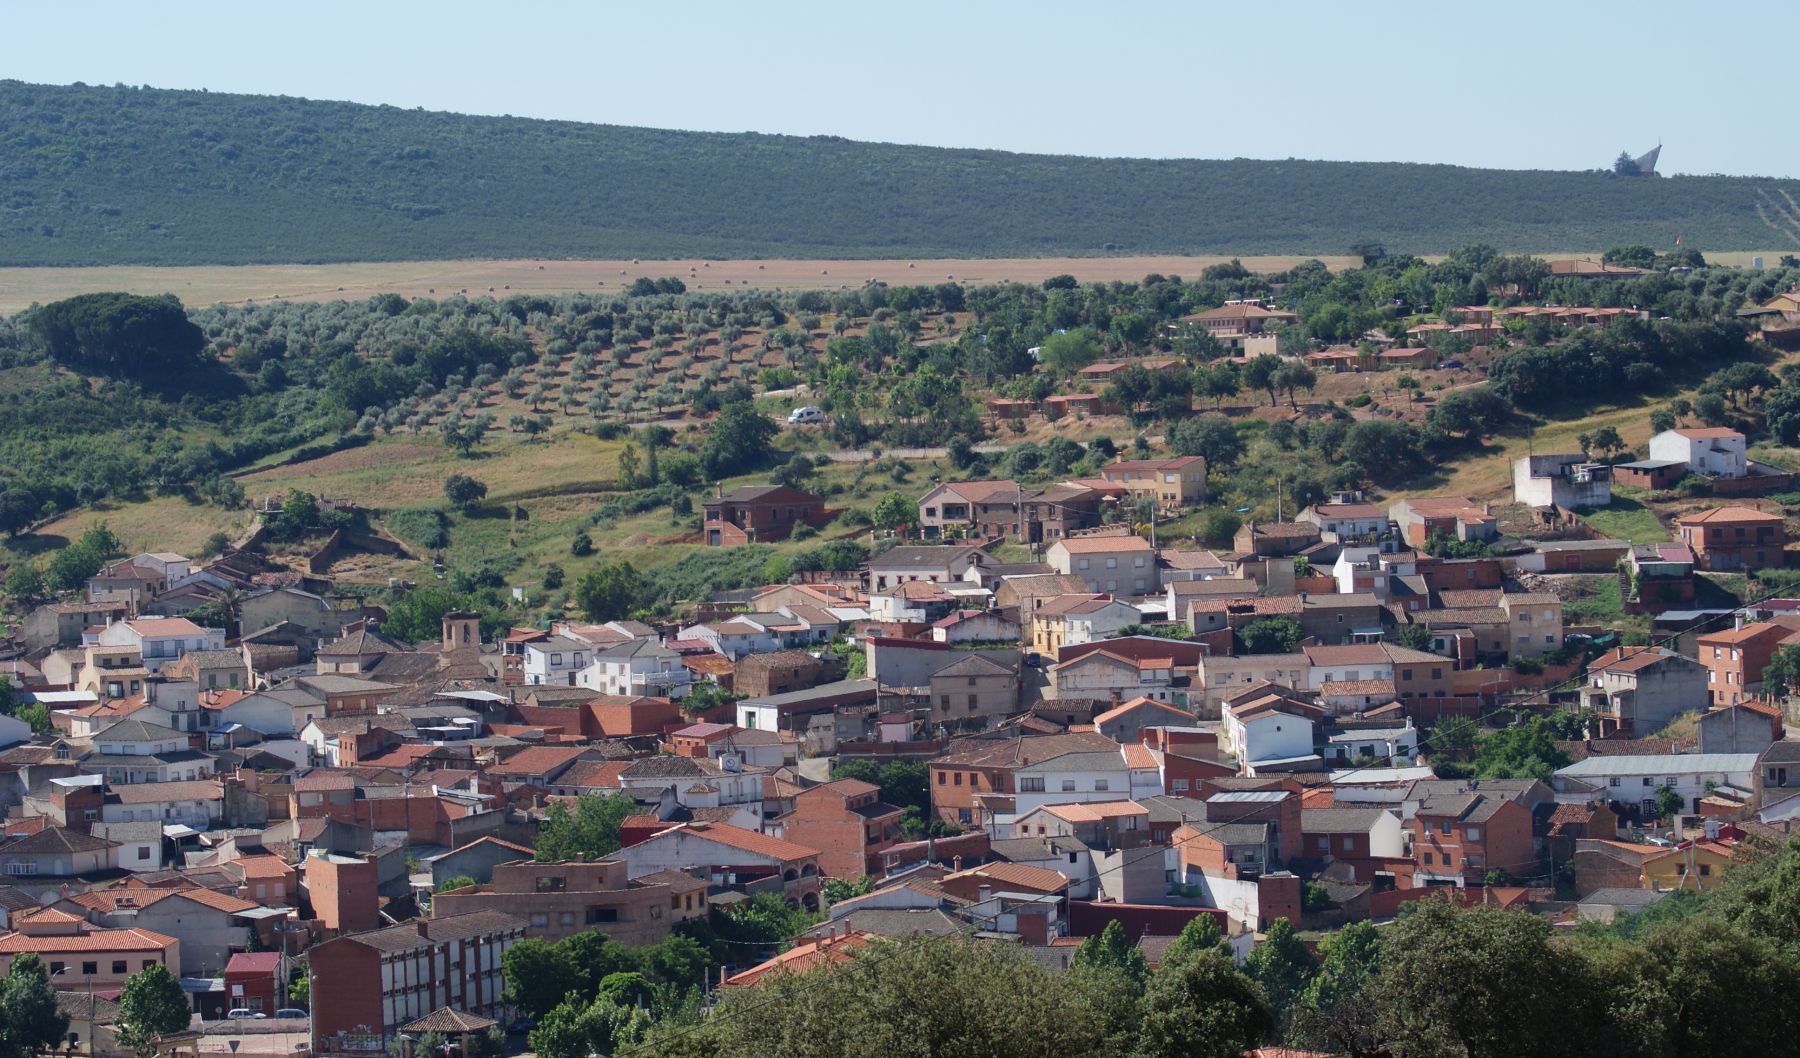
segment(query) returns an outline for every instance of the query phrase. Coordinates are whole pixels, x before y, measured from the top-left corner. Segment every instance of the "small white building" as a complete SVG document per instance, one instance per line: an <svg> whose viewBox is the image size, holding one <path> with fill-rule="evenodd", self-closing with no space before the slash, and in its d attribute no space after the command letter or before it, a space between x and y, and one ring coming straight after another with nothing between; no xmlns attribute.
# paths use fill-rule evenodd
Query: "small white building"
<svg viewBox="0 0 1800 1058"><path fill-rule="evenodd" d="M1687 811L1698 811L1698 802L1707 795L1709 785L1752 792L1758 763L1758 753L1696 753L1692 754L1592 756L1556 771L1556 779L1576 780L1575 784L1559 784L1558 802L1579 803L1595 800L1633 804L1653 813L1659 788L1673 788L1683 799ZM1565 785L1576 788L1561 793Z"/></svg>
<svg viewBox="0 0 1800 1058"><path fill-rule="evenodd" d="M665 697L677 700L687 695L694 673L682 664L680 654L652 640L638 639L618 644L596 651L591 662L575 675L573 684L611 695Z"/></svg>
<svg viewBox="0 0 1800 1058"><path fill-rule="evenodd" d="M576 674L587 667L595 649L585 642L556 634L546 639L523 644L521 669L525 683L529 685L576 685Z"/></svg>
<svg viewBox="0 0 1800 1058"><path fill-rule="evenodd" d="M1315 727L1313 718L1291 703L1274 698L1250 702L1223 710L1220 728L1224 746L1236 755L1241 765L1253 775L1256 765L1305 759L1315 755Z"/></svg>
<svg viewBox="0 0 1800 1058"><path fill-rule="evenodd" d="M1741 432L1725 428L1679 428L1665 431L1652 437L1649 446L1650 460L1679 462L1685 464L1691 472L1719 478L1742 478L1748 475L1747 439Z"/></svg>
<svg viewBox="0 0 1800 1058"><path fill-rule="evenodd" d="M190 651L215 651L224 649L225 631L219 628L204 628L185 618L138 618L109 624L98 634L97 643L102 646L127 646L140 650L144 666L152 674L159 672L162 666L178 659Z"/></svg>
<svg viewBox="0 0 1800 1058"><path fill-rule="evenodd" d="M1512 465L1515 501L1534 507L1558 506L1571 509L1606 507L1612 501L1612 466L1589 460L1584 454L1570 455L1530 455L1517 458Z"/></svg>
<svg viewBox="0 0 1800 1058"><path fill-rule="evenodd" d="M1417 759L1418 733L1409 717L1400 724L1391 727L1342 729L1327 735L1323 756L1328 766L1341 765L1365 757L1391 761L1402 765Z"/></svg>

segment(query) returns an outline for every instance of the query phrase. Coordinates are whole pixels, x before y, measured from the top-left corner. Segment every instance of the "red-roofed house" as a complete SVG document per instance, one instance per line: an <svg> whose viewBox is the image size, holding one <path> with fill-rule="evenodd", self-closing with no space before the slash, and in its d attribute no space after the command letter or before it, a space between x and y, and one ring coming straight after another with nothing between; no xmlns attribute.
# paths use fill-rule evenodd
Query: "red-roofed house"
<svg viewBox="0 0 1800 1058"><path fill-rule="evenodd" d="M879 787L856 779L840 779L802 790L794 796L792 809L774 822L782 838L819 851L819 867L826 876L852 880L881 873L880 853L899 840L902 809L881 801Z"/></svg>
<svg viewBox="0 0 1800 1058"><path fill-rule="evenodd" d="M1734 571L1781 565L1784 561L1783 549L1788 540L1782 515L1743 506L1726 506L1676 518L1676 526L1682 542L1693 551L1700 568L1712 571Z"/></svg>
<svg viewBox="0 0 1800 1058"><path fill-rule="evenodd" d="M92 927L81 917L52 907L13 917L14 932L0 935L0 976L10 971L13 956L28 952L36 954L59 989L77 991L122 988L130 976L154 965L163 965L178 973L180 965L179 942L176 938L138 928L104 929Z"/></svg>
<svg viewBox="0 0 1800 1058"><path fill-rule="evenodd" d="M244 1009L271 1014L276 1010L287 1006L286 990L280 978L286 962L280 952L241 952L231 956L224 968L224 981L231 1009Z"/></svg>
<svg viewBox="0 0 1800 1058"><path fill-rule="evenodd" d="M216 628L204 628L185 618L138 618L108 625L99 635L97 641L102 646L135 648L140 651L144 667L151 673L157 673L164 664L171 663L190 651L216 651L224 648L225 630Z"/></svg>
<svg viewBox="0 0 1800 1058"><path fill-rule="evenodd" d="M1133 744L1140 742L1143 729L1157 727L1194 727L1197 722L1193 714L1147 697L1138 697L1095 716L1093 722L1097 732L1120 743Z"/></svg>
<svg viewBox="0 0 1800 1058"><path fill-rule="evenodd" d="M1713 705L1719 706L1734 704L1761 693L1763 671L1778 648L1788 644L1798 634L1783 624L1767 622L1747 625L1701 636L1696 639L1698 662L1708 670L1707 683Z"/></svg>
<svg viewBox="0 0 1800 1058"><path fill-rule="evenodd" d="M821 871L819 850L769 835L726 824L695 822L678 824L618 852L616 856L627 863L629 876L634 879L657 872L702 870L715 885L734 887L750 893L774 892L809 911L820 910Z"/></svg>
<svg viewBox="0 0 1800 1058"><path fill-rule="evenodd" d="M852 929L839 934L834 927L830 935L798 945L766 961L728 978L724 982L724 987L735 988L754 987L773 975L801 973L819 967L837 965L848 961L853 951L867 943L873 935Z"/></svg>

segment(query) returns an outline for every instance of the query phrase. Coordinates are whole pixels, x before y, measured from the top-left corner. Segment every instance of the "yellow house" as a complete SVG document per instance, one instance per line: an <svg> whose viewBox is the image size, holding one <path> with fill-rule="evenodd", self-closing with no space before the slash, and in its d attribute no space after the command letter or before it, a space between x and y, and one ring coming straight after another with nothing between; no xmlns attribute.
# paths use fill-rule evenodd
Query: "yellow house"
<svg viewBox="0 0 1800 1058"><path fill-rule="evenodd" d="M1733 842L1715 839L1699 839L1680 843L1674 847L1647 857L1643 862L1643 883L1645 888L1661 891L1680 889L1710 891L1718 886L1733 863Z"/></svg>

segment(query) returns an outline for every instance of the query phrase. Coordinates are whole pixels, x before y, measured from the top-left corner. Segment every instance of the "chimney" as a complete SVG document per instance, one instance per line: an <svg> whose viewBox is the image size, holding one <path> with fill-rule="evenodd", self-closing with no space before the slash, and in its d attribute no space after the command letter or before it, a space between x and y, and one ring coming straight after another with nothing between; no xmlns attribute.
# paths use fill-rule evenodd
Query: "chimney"
<svg viewBox="0 0 1800 1058"><path fill-rule="evenodd" d="M422 938L429 939L428 927L429 919L424 918L414 919L417 934Z"/></svg>
<svg viewBox="0 0 1800 1058"><path fill-rule="evenodd" d="M1744 619L1743 612L1739 611L1734 616L1734 630L1741 632L1744 626Z"/></svg>
<svg viewBox="0 0 1800 1058"><path fill-rule="evenodd" d="M952 857L952 873L960 872L962 868L962 858L959 854Z"/></svg>

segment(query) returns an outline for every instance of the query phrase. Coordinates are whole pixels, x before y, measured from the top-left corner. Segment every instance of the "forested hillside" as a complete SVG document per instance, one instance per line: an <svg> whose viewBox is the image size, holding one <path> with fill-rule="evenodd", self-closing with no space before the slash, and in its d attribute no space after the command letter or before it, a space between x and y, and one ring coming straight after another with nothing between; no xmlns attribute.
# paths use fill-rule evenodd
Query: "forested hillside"
<svg viewBox="0 0 1800 1058"><path fill-rule="evenodd" d="M1499 171L1432 165L1318 162L1095 159L861 143L835 138L702 133L438 113L299 99L121 87L40 86L0 81L0 265L255 263L488 257L911 256L1091 255L1109 253L1341 253L1363 241L1419 254L1482 241L1506 250L1551 251L1640 243L1716 250L1800 246L1793 199L1800 182L1718 177L1627 179L1600 172Z"/></svg>

